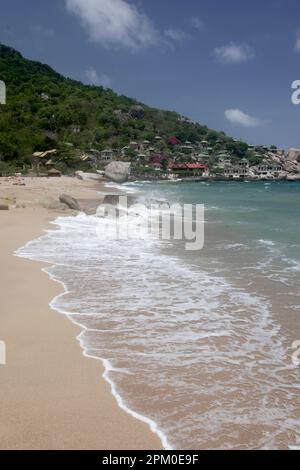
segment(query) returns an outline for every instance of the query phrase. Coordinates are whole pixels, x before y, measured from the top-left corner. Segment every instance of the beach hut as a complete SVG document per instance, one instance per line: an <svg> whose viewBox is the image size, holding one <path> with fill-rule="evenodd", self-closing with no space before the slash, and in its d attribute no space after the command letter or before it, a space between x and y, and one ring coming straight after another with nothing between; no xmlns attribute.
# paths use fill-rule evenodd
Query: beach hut
<svg viewBox="0 0 300 470"><path fill-rule="evenodd" d="M37 175L39 177L40 165L44 163L44 159L47 158L48 158L57 153L57 151L56 149L52 149L44 152L34 152L31 157L32 169Z"/></svg>
<svg viewBox="0 0 300 470"><path fill-rule="evenodd" d="M54 168L53 168L49 170L48 173L48 177L61 177L62 175L60 171Z"/></svg>

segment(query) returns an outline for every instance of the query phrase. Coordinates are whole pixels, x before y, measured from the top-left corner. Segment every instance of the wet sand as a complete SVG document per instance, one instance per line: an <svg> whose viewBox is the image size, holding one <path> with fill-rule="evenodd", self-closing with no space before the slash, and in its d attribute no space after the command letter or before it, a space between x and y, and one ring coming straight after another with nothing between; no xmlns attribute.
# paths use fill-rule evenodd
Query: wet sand
<svg viewBox="0 0 300 470"><path fill-rule="evenodd" d="M147 425L135 419L120 409L111 393L110 387L101 377L103 370L100 362L84 357L76 338L81 330L68 319L49 308L49 302L62 291L62 286L49 279L48 275L40 271L43 265L13 256L15 250L43 233L49 226L49 222L58 216L59 212L42 208L37 201L46 195L56 198L63 192L87 201L98 197L94 189L101 190L100 185L70 178L54 179L25 179L26 186L14 186L12 182L0 177L0 201L6 200L10 205L10 211L0 211L0 257L1 261L0 280L1 289L0 308L0 339L6 343L7 353L7 365L0 368L0 449L111 449L161 449L160 440L152 433ZM13 208L16 204L27 207Z"/></svg>

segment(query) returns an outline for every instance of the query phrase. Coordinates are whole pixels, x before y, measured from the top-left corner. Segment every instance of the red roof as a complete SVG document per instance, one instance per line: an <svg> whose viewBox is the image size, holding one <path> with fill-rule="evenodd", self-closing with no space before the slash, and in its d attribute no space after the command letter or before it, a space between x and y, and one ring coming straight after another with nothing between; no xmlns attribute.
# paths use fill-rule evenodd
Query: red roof
<svg viewBox="0 0 300 470"><path fill-rule="evenodd" d="M208 166L206 165L194 163L188 163L187 166L188 169L193 170L207 170L208 168Z"/></svg>
<svg viewBox="0 0 300 470"><path fill-rule="evenodd" d="M187 169L187 164L183 163L172 163L169 165L169 169L174 170L183 169Z"/></svg>
<svg viewBox="0 0 300 470"><path fill-rule="evenodd" d="M172 163L169 165L169 169L174 170L208 170L208 166L206 165L194 163Z"/></svg>

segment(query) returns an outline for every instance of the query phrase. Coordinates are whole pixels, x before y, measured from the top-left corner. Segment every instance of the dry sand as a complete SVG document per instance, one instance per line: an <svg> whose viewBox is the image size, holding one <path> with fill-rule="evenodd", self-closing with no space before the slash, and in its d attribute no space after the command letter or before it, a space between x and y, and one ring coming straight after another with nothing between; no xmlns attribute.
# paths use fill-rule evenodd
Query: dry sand
<svg viewBox="0 0 300 470"><path fill-rule="evenodd" d="M35 202L46 196L56 197L63 192L87 200L98 197L95 188L100 189L99 184L84 182L71 178L53 179L25 179L26 186L14 186L12 182L0 177L0 202L7 198L11 204L25 203L27 207L18 209L11 206L9 211L0 211L0 340L5 341L7 349L7 366L0 366L0 449L122 449L161 449L161 443L148 427L121 410L113 397L109 386L101 377L103 369L99 362L84 357L76 337L81 331L68 318L48 308L49 301L62 291L62 287L41 271L41 264L13 256L14 251L28 241L41 235L48 226L48 222L58 215L55 211L42 208Z"/></svg>

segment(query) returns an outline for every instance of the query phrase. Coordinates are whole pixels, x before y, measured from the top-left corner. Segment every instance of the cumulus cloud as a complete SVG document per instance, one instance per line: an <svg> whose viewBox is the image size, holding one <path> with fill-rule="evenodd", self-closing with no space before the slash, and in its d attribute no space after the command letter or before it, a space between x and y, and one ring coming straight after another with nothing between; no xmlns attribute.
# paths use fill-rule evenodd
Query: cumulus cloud
<svg viewBox="0 0 300 470"><path fill-rule="evenodd" d="M238 109L229 109L225 111L225 116L228 121L234 124L240 125L246 127L258 127L266 123L260 119L254 117L249 115Z"/></svg>
<svg viewBox="0 0 300 470"><path fill-rule="evenodd" d="M106 46L126 47L132 49L136 49L157 43L158 33L150 19L134 5L125 0L65 0L66 6L68 11L78 17L81 23L86 30L91 40Z"/></svg>
<svg viewBox="0 0 300 470"><path fill-rule="evenodd" d="M99 76L96 70L92 67L91 67L85 71L85 75L87 82L91 85L102 86L106 88L110 88L112 85L112 78L105 74L103 74Z"/></svg>
<svg viewBox="0 0 300 470"><path fill-rule="evenodd" d="M165 36L175 42L180 42L186 39L187 37L186 33L180 29L170 28L164 31Z"/></svg>
<svg viewBox="0 0 300 470"><path fill-rule="evenodd" d="M245 62L254 58L255 54L254 50L249 45L243 44L237 44L232 42L225 46L219 48L215 48L214 51L215 56L219 62L227 64L232 63L240 63Z"/></svg>

